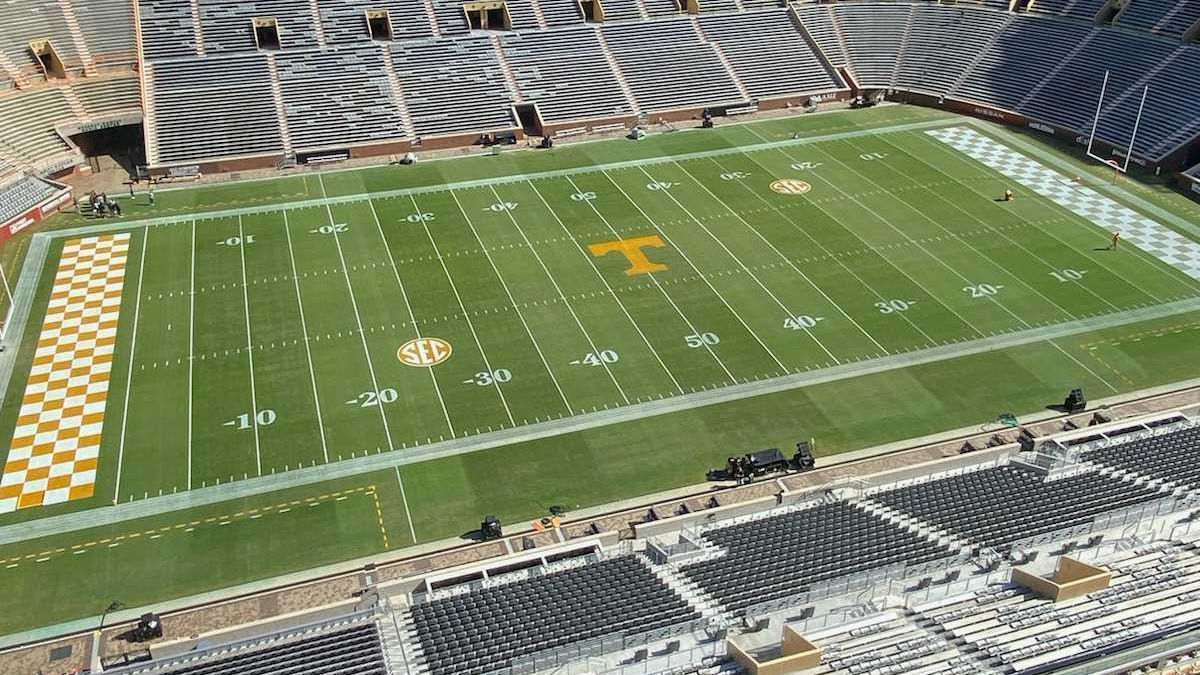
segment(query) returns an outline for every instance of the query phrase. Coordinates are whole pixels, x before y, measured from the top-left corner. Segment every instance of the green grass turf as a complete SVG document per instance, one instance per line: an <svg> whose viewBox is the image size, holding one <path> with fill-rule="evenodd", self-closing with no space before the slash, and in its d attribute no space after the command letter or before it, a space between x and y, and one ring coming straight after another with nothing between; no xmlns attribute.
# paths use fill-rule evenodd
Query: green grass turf
<svg viewBox="0 0 1200 675"><path fill-rule="evenodd" d="M1114 253L1096 251L1104 232L1036 195L998 205L1006 180L915 130L721 156L315 207L284 209L135 230L96 499L1 517L8 522L372 454L795 372L967 340L1197 295L1197 282L1130 246ZM1188 316L837 382L405 467L406 503L393 474L367 474L342 484L376 486L396 544L459 535L488 511L512 521L530 517L552 503L589 505L691 483L729 453L816 436L825 454L1035 409L1082 382L1093 397L1195 375L1187 338L1197 318ZM26 556L104 538L85 532L1 548L0 558L20 559L7 573L18 584L65 577L148 602L381 550L377 529L319 522L263 528L266 518L220 527L244 529L238 537L194 547L185 538L160 539L169 555L199 561L276 554L271 565L214 565L203 573L153 570L154 558L101 565L88 553L31 564ZM155 214L346 194L478 177L741 144L788 137L793 129L826 131L931 117L916 109L890 108L885 115L790 119L725 128L711 136L688 133L658 136L652 144L582 144L563 152L432 163L409 175L390 168L162 193ZM667 245L648 252L666 271L629 277L623 257L589 255L588 244L655 234ZM418 331L452 343L452 358L430 370L404 366L394 352ZM19 614L0 633L87 614L92 605L64 600ZM171 577L155 594L140 593L116 577L138 567ZM346 542L280 552L282 530ZM800 178L814 186L806 196L779 195L768 188L775 178ZM0 435L10 435L19 396L10 396L0 415ZM1062 283L1051 274L1066 269L1087 271L1082 283ZM34 307L44 307L49 271ZM239 425L241 415L271 422ZM124 387L132 353L132 389ZM386 403L363 406L376 392ZM998 293L970 292L983 283Z"/></svg>

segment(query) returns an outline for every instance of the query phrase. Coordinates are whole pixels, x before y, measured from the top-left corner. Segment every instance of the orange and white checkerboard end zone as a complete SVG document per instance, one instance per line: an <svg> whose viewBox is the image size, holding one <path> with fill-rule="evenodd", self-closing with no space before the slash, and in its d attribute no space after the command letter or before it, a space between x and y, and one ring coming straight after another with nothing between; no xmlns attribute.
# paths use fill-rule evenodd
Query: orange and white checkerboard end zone
<svg viewBox="0 0 1200 675"><path fill-rule="evenodd" d="M0 513L91 497L94 493L105 408L116 341L129 239L128 233L73 239L65 242L0 483Z"/></svg>

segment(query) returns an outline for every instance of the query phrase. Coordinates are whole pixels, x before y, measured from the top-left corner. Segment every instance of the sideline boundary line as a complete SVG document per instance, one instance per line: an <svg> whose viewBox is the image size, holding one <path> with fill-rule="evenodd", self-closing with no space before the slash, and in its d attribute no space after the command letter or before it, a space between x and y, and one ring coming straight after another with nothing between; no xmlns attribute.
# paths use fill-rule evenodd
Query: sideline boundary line
<svg viewBox="0 0 1200 675"><path fill-rule="evenodd" d="M377 454L199 489L0 526L1 545L190 508L397 467L600 427L851 378L1070 337L1074 335L1200 311L1200 298L1189 299L1048 326L1008 332L984 338L821 369L740 384L498 431L489 434L440 442L401 452Z"/></svg>

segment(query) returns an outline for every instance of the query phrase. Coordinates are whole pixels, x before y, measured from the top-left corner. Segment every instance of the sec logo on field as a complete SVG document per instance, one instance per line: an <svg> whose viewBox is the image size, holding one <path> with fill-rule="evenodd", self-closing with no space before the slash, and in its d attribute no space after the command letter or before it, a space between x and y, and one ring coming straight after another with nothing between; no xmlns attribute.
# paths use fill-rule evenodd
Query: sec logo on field
<svg viewBox="0 0 1200 675"><path fill-rule="evenodd" d="M795 179L781 179L772 183L770 187L775 193L790 195L800 195L808 192L813 188L810 184L804 181Z"/></svg>
<svg viewBox="0 0 1200 675"><path fill-rule="evenodd" d="M432 337L424 337L411 340L403 344L397 351L397 358L406 365L416 367L431 367L446 361L452 355L452 346L443 339Z"/></svg>

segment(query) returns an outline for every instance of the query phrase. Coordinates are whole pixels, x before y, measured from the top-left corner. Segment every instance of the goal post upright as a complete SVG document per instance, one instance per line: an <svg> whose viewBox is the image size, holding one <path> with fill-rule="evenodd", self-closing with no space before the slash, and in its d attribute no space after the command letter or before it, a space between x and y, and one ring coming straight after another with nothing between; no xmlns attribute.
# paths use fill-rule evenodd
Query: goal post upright
<svg viewBox="0 0 1200 675"><path fill-rule="evenodd" d="M1111 75L1111 70L1106 70L1104 76L1086 149L1086 156L1113 167L1117 174L1128 172L1148 96L1149 88L1148 84L1144 86L1135 119L1129 143L1124 152L1125 156L1123 163L1114 159L1102 157L1094 152L1094 145Z"/></svg>

